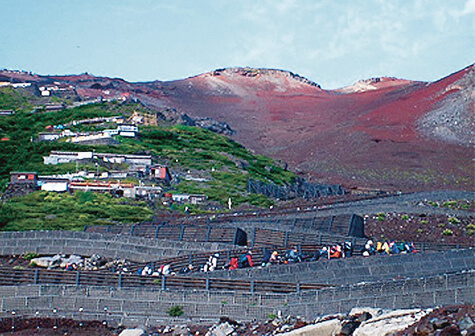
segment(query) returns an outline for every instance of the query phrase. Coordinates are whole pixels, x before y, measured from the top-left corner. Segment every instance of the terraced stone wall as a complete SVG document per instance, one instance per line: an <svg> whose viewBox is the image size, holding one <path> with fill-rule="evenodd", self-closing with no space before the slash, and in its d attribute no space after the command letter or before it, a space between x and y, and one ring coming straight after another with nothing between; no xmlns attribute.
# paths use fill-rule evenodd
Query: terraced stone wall
<svg viewBox="0 0 475 336"><path fill-rule="evenodd" d="M146 238L124 235L94 233L65 231L27 231L23 232L6 232L0 233L0 255L21 254L28 252L35 252L39 254L74 254L85 255L98 254L105 257L116 258L123 258L134 261L145 262L159 259L165 257L171 257L193 253L220 250L229 248L229 244L210 243L180 242L160 239Z"/></svg>
<svg viewBox="0 0 475 336"><path fill-rule="evenodd" d="M475 303L475 271L470 271L419 278L353 285L289 294L241 293L194 290L158 290L154 291L139 289L121 289L101 287L66 286L54 285L8 286L0 287L0 317L5 318L11 317L14 310L17 316L35 316L36 311L41 316L104 320L111 325L142 326L166 323L215 323L222 315L242 321L265 320L270 314L297 315L312 319L322 314L346 313L353 307L366 307L396 309L402 308L429 307L446 304ZM170 317L167 312L170 306L180 305L185 313L179 319Z"/></svg>
<svg viewBox="0 0 475 336"><path fill-rule="evenodd" d="M475 249L461 249L448 251L392 255L379 255L368 257L356 257L344 259L321 260L314 262L300 263L260 268L252 268L229 271L216 271L208 276L229 279L250 279L276 281L331 284L335 285L352 284L361 282L380 281L400 278L426 276L475 269Z"/></svg>

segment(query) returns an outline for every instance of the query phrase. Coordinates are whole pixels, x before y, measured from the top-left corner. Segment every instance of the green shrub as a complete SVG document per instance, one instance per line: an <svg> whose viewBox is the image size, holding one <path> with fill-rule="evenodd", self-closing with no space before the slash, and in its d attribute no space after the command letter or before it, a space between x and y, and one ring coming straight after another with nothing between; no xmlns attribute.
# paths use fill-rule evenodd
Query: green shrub
<svg viewBox="0 0 475 336"><path fill-rule="evenodd" d="M184 314L183 308L177 305L175 306L171 306L168 310L168 314L173 317L178 317Z"/></svg>
<svg viewBox="0 0 475 336"><path fill-rule="evenodd" d="M384 221L386 218L386 214L384 213L378 213L377 216L376 220L377 219L379 221Z"/></svg>
<svg viewBox="0 0 475 336"><path fill-rule="evenodd" d="M466 228L469 230L475 230L475 225L473 224L468 224Z"/></svg>
<svg viewBox="0 0 475 336"><path fill-rule="evenodd" d="M442 228L446 226L445 225L444 223L440 223L439 222L438 227Z"/></svg>
<svg viewBox="0 0 475 336"><path fill-rule="evenodd" d="M268 319L271 320L275 319L276 317L277 316L273 313L269 313L268 315Z"/></svg>
<svg viewBox="0 0 475 336"><path fill-rule="evenodd" d="M441 233L445 236L451 236L453 235L453 231L449 229L446 229Z"/></svg>
<svg viewBox="0 0 475 336"><path fill-rule="evenodd" d="M26 253L22 255L22 259L29 261L33 259L33 258L37 258L39 255L37 253L33 252L26 252Z"/></svg>
<svg viewBox="0 0 475 336"><path fill-rule="evenodd" d="M449 223L455 224L459 224L460 222L460 220L455 217L450 217L448 220Z"/></svg>
<svg viewBox="0 0 475 336"><path fill-rule="evenodd" d="M408 220L409 219L409 215L405 214L401 216L401 219L404 220Z"/></svg>

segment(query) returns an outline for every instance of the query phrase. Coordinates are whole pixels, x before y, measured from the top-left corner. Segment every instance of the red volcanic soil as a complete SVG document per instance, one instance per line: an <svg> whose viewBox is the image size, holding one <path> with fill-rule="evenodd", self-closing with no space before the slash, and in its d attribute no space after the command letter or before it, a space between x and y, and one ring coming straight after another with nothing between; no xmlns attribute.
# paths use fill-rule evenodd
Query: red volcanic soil
<svg viewBox="0 0 475 336"><path fill-rule="evenodd" d="M349 186L361 186L406 191L428 189L453 188L473 189L473 147L462 141L456 143L430 137L420 131L418 125L423 117L440 106L446 99L452 99L452 104L463 111L462 117L471 120L469 125L473 126L473 79L475 70L471 66L434 83L416 82L391 78L374 79L352 87L331 91L327 91L282 71L256 70L254 77L238 69L229 69L216 73L206 74L184 80L162 84L161 88L171 88L173 92L161 97L166 103L192 115L207 117L226 122L236 131L234 138L249 148L261 153L287 162L291 168L314 181L339 182ZM468 88L456 84L465 77L469 77ZM468 91L468 100L460 98L460 91Z"/></svg>
<svg viewBox="0 0 475 336"><path fill-rule="evenodd" d="M229 124L236 133L231 137L251 150L287 162L290 169L314 182L342 183L350 188L355 186L406 191L437 189L474 189L473 134L475 127L475 67L472 65L438 81L430 83L383 77L358 82L349 87L330 91L321 89L317 84L295 74L280 70L243 68L223 69L189 78L170 82L128 83L122 80L90 76L86 74L74 76L57 76L47 78L76 85L76 92L84 98L126 92L152 108L172 107L193 117L206 117Z"/></svg>

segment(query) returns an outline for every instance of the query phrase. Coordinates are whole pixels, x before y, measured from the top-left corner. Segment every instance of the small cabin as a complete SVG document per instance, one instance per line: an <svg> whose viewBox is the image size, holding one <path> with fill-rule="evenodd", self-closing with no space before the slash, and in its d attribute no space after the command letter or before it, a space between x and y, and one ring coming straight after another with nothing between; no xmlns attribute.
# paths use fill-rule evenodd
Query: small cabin
<svg viewBox="0 0 475 336"><path fill-rule="evenodd" d="M179 203L197 204L201 204L207 200L207 196L206 195L194 194L173 194L171 198L172 198L172 201Z"/></svg>
<svg viewBox="0 0 475 336"><path fill-rule="evenodd" d="M10 173L11 177L11 183L14 184L32 184L37 185L38 183L38 174L35 172L12 172Z"/></svg>
<svg viewBox="0 0 475 336"><path fill-rule="evenodd" d="M41 132L43 133L39 133L38 137L39 141L54 141L60 138L61 137L60 133L56 132Z"/></svg>
<svg viewBox="0 0 475 336"><path fill-rule="evenodd" d="M150 167L150 177L162 180L168 183L172 180L172 177L170 172L167 166L158 165L154 165Z"/></svg>

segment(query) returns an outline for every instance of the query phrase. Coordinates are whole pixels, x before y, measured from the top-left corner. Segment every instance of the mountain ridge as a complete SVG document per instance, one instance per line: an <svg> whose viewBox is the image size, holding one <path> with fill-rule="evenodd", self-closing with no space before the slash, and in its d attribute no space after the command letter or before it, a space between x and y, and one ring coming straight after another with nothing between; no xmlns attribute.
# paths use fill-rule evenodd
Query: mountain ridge
<svg viewBox="0 0 475 336"><path fill-rule="evenodd" d="M88 74L69 76L31 77L33 82L50 81L62 81L75 85L81 99L125 93L158 111L165 108L173 108L194 117L205 118L227 123L236 132L230 137L256 152L287 162L290 168L312 181L344 183L349 186L360 186L401 190L413 190L449 188L473 189L473 167L471 151L466 149L473 148L475 71L474 64L432 83L385 77L371 78L337 90L325 90L312 81L288 71L274 69L232 68L220 69L179 80L130 83L124 80L93 76Z"/></svg>

